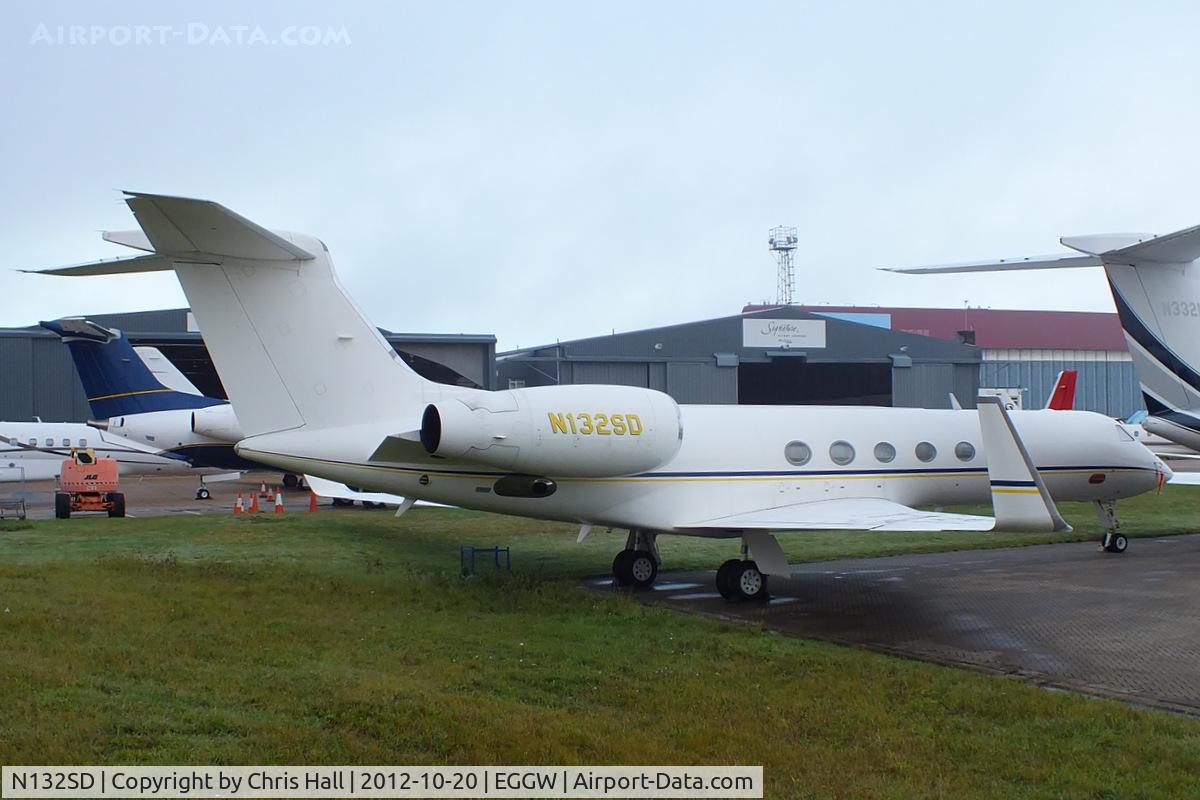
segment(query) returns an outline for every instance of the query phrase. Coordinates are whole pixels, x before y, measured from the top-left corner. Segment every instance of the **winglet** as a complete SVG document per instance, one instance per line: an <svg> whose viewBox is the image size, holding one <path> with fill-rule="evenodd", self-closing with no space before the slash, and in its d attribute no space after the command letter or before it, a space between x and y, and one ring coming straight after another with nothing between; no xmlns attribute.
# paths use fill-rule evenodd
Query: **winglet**
<svg viewBox="0 0 1200 800"><path fill-rule="evenodd" d="M1021 531L1071 531L1070 527L1059 513L1000 399L996 397L980 396L977 400L978 416L987 462L995 520L994 530Z"/></svg>

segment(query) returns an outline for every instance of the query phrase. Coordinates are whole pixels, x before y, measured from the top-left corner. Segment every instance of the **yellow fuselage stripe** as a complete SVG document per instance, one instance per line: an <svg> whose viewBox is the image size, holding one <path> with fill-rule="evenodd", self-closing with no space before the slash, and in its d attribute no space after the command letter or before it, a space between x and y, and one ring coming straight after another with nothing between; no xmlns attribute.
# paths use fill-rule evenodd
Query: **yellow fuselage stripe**
<svg viewBox="0 0 1200 800"><path fill-rule="evenodd" d="M87 398L89 402L111 399L116 399L126 397L158 393L171 392L172 390L164 387L156 389L127 392Z"/></svg>

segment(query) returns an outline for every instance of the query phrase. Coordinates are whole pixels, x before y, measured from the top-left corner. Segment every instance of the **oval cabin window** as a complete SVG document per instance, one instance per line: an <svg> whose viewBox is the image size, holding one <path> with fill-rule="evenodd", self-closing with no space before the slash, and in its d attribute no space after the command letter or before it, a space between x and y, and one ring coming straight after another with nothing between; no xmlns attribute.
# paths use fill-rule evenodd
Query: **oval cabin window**
<svg viewBox="0 0 1200 800"><path fill-rule="evenodd" d="M921 461L926 463L931 461L936 457L937 453L936 449L933 444L926 442L921 442L916 445L914 452L917 458Z"/></svg>
<svg viewBox="0 0 1200 800"><path fill-rule="evenodd" d="M896 450L894 446L887 442L880 442L875 446L874 451L875 458L880 462L885 463L890 463L896 458Z"/></svg>
<svg viewBox="0 0 1200 800"><path fill-rule="evenodd" d="M830 458L835 464L844 466L852 462L855 456L855 451L852 445L845 441L839 440L830 445L829 452Z"/></svg>
<svg viewBox="0 0 1200 800"><path fill-rule="evenodd" d="M802 466L808 463L812 456L812 452L808 445L799 441L792 441L785 446L784 453L786 459L792 464L796 466Z"/></svg>

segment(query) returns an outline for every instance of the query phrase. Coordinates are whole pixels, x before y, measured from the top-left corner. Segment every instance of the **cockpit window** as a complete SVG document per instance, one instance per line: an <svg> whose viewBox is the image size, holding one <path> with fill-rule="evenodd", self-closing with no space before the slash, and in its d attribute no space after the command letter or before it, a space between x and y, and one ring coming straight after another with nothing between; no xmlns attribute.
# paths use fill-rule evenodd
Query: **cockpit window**
<svg viewBox="0 0 1200 800"><path fill-rule="evenodd" d="M1121 441L1137 442L1136 438L1120 423L1115 426L1118 433L1118 436Z"/></svg>

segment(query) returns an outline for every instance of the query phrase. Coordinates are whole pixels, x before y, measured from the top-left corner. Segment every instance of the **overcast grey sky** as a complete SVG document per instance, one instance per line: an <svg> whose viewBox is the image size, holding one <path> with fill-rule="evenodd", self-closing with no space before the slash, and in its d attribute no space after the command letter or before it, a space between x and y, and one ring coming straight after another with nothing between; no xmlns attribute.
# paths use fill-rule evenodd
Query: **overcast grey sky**
<svg viewBox="0 0 1200 800"><path fill-rule="evenodd" d="M505 348L736 313L745 302L774 297L775 271L765 245L768 227L793 223L800 231L797 280L799 302L1108 310L1112 303L1096 270L1009 277L907 277L879 274L874 268L1058 251L1059 235L1111 231L1167 231L1200 223L1197 80L1200 7L1187 3L475 3L85 3L5 5L0 71L5 107L0 128L5 192L0 199L6 267L43 267L132 253L99 241L97 230L135 228L117 190L130 189L211 198L266 226L314 233L328 243L344 283L376 323L391 330L496 333ZM60 316L185 305L172 275L70 279L0 273L0 326ZM332 40L314 44L262 43L313 35Z"/></svg>

